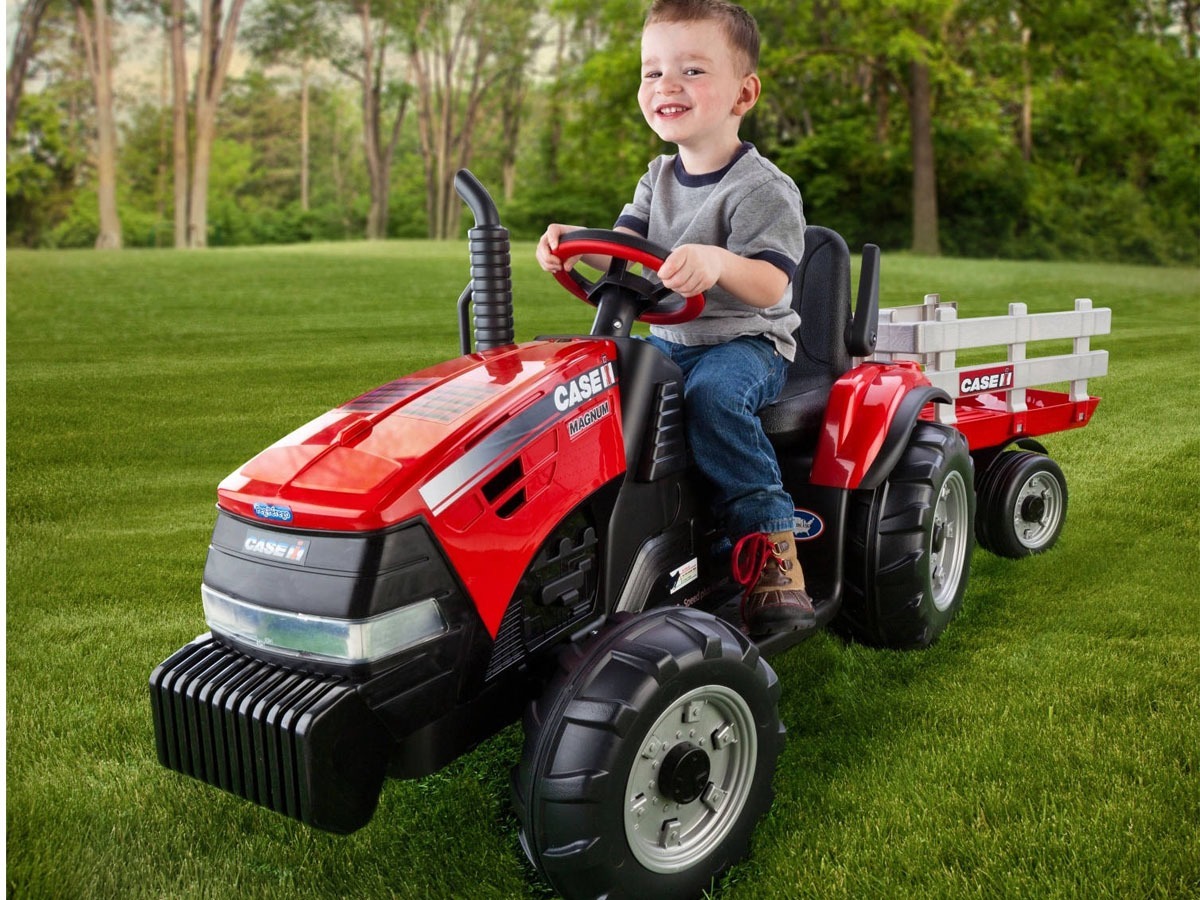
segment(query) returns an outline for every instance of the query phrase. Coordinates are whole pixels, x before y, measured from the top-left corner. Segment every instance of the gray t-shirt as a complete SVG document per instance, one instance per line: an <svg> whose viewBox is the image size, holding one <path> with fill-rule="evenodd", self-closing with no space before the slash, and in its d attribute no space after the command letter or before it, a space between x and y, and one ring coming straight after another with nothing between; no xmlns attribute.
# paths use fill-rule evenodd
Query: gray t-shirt
<svg viewBox="0 0 1200 900"><path fill-rule="evenodd" d="M804 220L800 193L793 180L757 152L752 144L744 143L737 157L723 170L698 176L688 174L677 156L663 155L652 161L637 187L633 201L624 207L617 223L668 249L693 242L719 246L743 257L768 261L793 278L803 252ZM670 342L692 346L722 343L744 335L768 335L781 355L793 361L796 347L793 335L800 319L790 305L791 283L778 303L766 309L754 308L717 286L705 292L706 306L699 318L676 326L651 326L652 333Z"/></svg>

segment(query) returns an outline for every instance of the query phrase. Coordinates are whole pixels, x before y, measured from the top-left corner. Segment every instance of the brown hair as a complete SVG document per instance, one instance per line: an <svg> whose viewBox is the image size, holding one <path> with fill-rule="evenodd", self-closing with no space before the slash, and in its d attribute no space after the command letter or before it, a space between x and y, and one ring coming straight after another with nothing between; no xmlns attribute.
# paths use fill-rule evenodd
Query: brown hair
<svg viewBox="0 0 1200 900"><path fill-rule="evenodd" d="M752 15L740 6L727 0L654 0L647 13L644 24L708 21L715 21L721 26L734 50L742 54L747 65L747 74L753 73L758 68L760 37L758 26Z"/></svg>

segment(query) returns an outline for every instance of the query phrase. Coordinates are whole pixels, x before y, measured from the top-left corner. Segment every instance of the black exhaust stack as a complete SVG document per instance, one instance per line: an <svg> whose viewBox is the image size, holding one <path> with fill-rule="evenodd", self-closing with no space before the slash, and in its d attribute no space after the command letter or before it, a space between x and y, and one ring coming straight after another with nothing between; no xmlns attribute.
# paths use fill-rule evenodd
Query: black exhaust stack
<svg viewBox="0 0 1200 900"><path fill-rule="evenodd" d="M515 344L514 332L509 231L500 225L499 214L494 202L480 181L469 170L461 169L455 176L455 189L474 215L476 226L468 231L472 280L458 300L460 339L460 347L464 355L471 352L468 307L474 307L474 344L477 352Z"/></svg>

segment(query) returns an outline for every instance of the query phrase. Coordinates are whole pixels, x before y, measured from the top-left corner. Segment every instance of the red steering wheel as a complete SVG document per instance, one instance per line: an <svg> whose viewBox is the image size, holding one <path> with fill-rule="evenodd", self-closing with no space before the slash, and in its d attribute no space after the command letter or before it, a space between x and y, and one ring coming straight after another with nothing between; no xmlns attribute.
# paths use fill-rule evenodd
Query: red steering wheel
<svg viewBox="0 0 1200 900"><path fill-rule="evenodd" d="M628 272L628 263L637 263L657 272L670 252L638 236L602 229L581 229L564 234L553 253L564 262L573 257L589 254L611 256L612 262L607 272L594 282L575 271L562 269L553 275L572 294L594 306L599 302L594 298L598 289L606 285L616 284L636 295L639 301L638 320L657 325L674 325L689 321L697 317L704 308L705 300L702 293L685 298L657 283Z"/></svg>

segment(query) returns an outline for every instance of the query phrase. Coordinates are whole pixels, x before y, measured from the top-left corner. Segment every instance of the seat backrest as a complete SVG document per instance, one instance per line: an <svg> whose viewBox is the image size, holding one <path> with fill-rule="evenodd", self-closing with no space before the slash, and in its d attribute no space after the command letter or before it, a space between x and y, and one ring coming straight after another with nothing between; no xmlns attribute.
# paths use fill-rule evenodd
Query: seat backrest
<svg viewBox="0 0 1200 900"><path fill-rule="evenodd" d="M796 333L798 347L795 360L789 368L789 380L812 377L837 378L851 367L851 359L846 346L846 330L851 317L851 267L848 246L842 237L831 229L810 225L805 228L804 253L794 278L792 306L802 318Z"/></svg>

